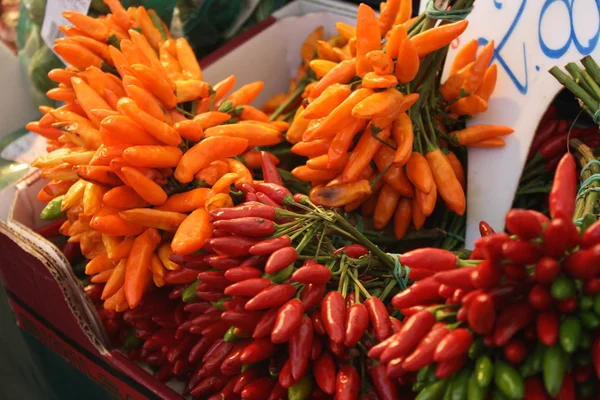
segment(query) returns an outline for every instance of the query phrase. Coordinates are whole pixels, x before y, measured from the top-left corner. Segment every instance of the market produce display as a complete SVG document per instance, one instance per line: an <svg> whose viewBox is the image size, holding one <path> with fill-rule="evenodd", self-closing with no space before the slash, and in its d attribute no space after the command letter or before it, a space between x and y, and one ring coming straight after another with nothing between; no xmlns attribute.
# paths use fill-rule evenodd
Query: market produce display
<svg viewBox="0 0 600 400"><path fill-rule="evenodd" d="M496 81L492 42L480 49L474 40L463 45L452 62L448 80L439 80L449 44L464 31L473 1L459 0L411 19L410 0L391 0L383 4L379 16L367 5L359 5L356 27L337 23L338 35L325 41L319 28L308 37L301 50L303 62L289 94L273 97L262 110L250 105L262 88L263 82L248 83L233 91L234 75L214 85L204 82L201 69L186 39L175 39L153 11L104 0L112 12L98 19L68 11L63 15L73 24L54 48L70 65L48 73L59 86L47 95L65 104L59 108L41 107L44 117L26 127L48 139L48 153L32 163L48 181L37 197L47 204L40 217L51 222L37 232L47 237L68 236L63 251L86 286L115 348L151 368L159 381L179 380L185 384L184 394L199 399L487 399L594 398L600 374L600 252L600 225L593 216L598 198L589 177L599 169L593 151L550 112L541 124L531 163L557 158L553 182L548 188L548 216L538 210L515 208L505 216L508 233L494 232L484 221L473 252L459 248L466 207L464 146L500 147L511 128L488 125L465 126L465 118L485 111ZM576 156L552 149L544 131L558 132ZM578 193L577 158L585 181ZM391 221L393 234L385 234Z"/></svg>

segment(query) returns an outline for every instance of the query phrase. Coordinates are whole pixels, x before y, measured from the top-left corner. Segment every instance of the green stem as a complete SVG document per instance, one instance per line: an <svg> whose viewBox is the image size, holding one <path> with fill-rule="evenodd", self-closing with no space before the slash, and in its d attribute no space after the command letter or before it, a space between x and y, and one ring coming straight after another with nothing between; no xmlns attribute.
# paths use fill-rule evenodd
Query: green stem
<svg viewBox="0 0 600 400"><path fill-rule="evenodd" d="M379 297L383 302L387 297L391 291L397 284L396 280L395 279L391 279L390 281L383 291Z"/></svg>
<svg viewBox="0 0 600 400"><path fill-rule="evenodd" d="M588 93L571 78L558 68L558 67L554 66L548 71L564 86L583 102L585 106L593 116L596 113L599 107L599 103L592 98Z"/></svg>
<svg viewBox="0 0 600 400"><path fill-rule="evenodd" d="M581 62L586 69L587 72L591 77L597 84L600 84L600 67L591 56L588 55L581 59Z"/></svg>
<svg viewBox="0 0 600 400"><path fill-rule="evenodd" d="M283 112L283 111L287 109L304 91L308 82L303 81L282 104L280 104L270 117L269 120L274 122Z"/></svg>

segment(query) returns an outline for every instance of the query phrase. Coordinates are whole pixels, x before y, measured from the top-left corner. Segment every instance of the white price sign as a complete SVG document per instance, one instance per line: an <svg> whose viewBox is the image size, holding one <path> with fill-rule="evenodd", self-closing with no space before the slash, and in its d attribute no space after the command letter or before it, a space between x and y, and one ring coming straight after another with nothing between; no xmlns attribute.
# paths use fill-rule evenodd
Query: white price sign
<svg viewBox="0 0 600 400"><path fill-rule="evenodd" d="M44 18L41 30L41 36L47 45L52 49L54 45L54 40L62 36L58 26L65 25L72 25L62 15L62 11L75 11L86 15L91 4L91 0L48 0L46 3Z"/></svg>
<svg viewBox="0 0 600 400"><path fill-rule="evenodd" d="M498 149L470 149L468 162L467 225L466 244L469 248L478 236L478 223L484 219L496 230L503 230L505 213L510 209L535 130L543 114L562 87L547 71L556 64L562 68L569 62L576 61L589 54L600 58L599 42L600 34L600 0L476 0L474 9L469 18L469 26L458 42L453 44L448 59L452 61L454 52L463 43L471 39L477 39L482 46L494 39L495 45L494 63L498 64L499 71L496 89L490 100L488 111L470 120L469 124L497 124L511 126L516 131L506 139L506 146Z"/></svg>

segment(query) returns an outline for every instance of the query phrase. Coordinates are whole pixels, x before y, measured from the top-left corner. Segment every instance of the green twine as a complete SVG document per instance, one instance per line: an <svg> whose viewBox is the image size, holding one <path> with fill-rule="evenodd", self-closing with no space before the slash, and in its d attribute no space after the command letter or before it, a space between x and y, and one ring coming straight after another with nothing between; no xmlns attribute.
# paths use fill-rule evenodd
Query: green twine
<svg viewBox="0 0 600 400"><path fill-rule="evenodd" d="M590 192L600 192L600 187L587 187L594 182L600 181L600 172L592 175L581 183L576 199L577 200L583 197ZM583 173L594 165L600 166L600 160L594 160L589 161L582 169L581 174L581 179L583 179Z"/></svg>
<svg viewBox="0 0 600 400"><path fill-rule="evenodd" d="M393 275L397 282L400 289L404 290L408 288L408 285L410 269L407 265L403 265L399 262L400 254L397 254L387 253L394 258L395 266L394 265Z"/></svg>
<svg viewBox="0 0 600 400"><path fill-rule="evenodd" d="M473 8L473 6L462 9L456 10L452 9L448 10L440 10L436 8L435 4L435 0L429 0L425 12L427 17L431 19L437 19L446 20L451 22L455 22L466 19L471 12Z"/></svg>

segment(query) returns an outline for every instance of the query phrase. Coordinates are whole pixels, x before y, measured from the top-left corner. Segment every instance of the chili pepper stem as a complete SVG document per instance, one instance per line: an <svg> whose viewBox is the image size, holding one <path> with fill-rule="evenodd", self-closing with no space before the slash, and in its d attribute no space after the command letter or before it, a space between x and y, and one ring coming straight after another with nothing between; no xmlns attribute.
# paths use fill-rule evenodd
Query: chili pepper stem
<svg viewBox="0 0 600 400"><path fill-rule="evenodd" d="M360 291L362 291L366 299L370 298L371 296L369 292L366 289L360 282L357 277L355 277L351 275L351 277L353 280L355 285L358 287Z"/></svg>
<svg viewBox="0 0 600 400"><path fill-rule="evenodd" d="M397 284L396 280L395 279L391 279L387 286L385 287L383 291L379 297L380 300L384 301L387 297L391 291Z"/></svg>
<svg viewBox="0 0 600 400"><path fill-rule="evenodd" d="M308 80L304 79L289 97L281 104L277 108L269 118L270 121L275 121L282 113L286 109L303 93L305 89L307 84L309 83Z"/></svg>

